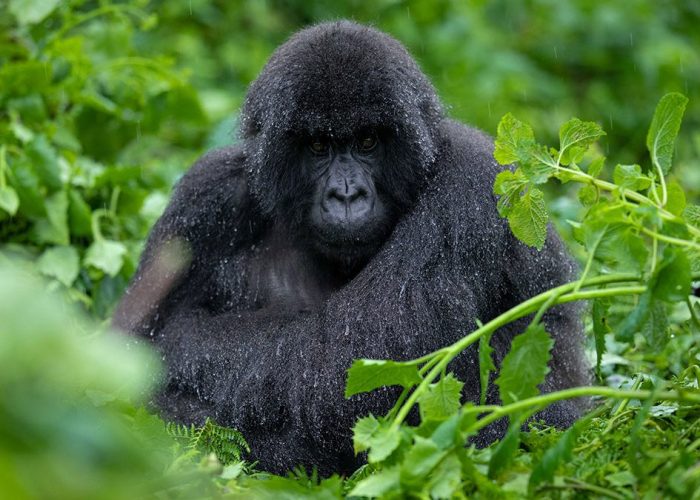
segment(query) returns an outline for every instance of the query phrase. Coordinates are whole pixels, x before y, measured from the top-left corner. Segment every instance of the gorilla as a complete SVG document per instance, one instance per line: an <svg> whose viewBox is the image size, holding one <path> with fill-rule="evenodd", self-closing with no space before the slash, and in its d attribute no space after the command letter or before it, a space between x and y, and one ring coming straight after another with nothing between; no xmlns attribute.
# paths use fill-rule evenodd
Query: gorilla
<svg viewBox="0 0 700 500"><path fill-rule="evenodd" d="M240 144L207 153L180 179L170 203L149 236L138 270L114 315L114 325L154 344L165 360L165 381L153 401L164 417L183 423L202 423L206 417L241 431L251 444L251 456L262 469L280 473L297 465L316 466L322 474L351 472L362 463L353 453L351 428L360 416L385 414L397 399L396 387L343 399L346 371L356 358L408 360L441 348L531 296L572 279L576 270L558 237L550 230L544 249L538 252L517 241L497 211L492 186L499 167L492 157L493 142L485 133L448 119L433 87L401 44L378 30L347 21L319 24L298 32L277 49L249 89L241 113ZM545 326L555 340L549 373L541 388L546 392L588 383L588 370L582 351L582 330L577 307L560 305L544 315ZM477 346L472 346L449 366L464 383L464 401L479 401L480 389ZM582 411L576 402L562 402L539 414L548 424L569 426ZM491 341L497 365L508 351L512 338L525 329L527 318L496 331ZM503 423L485 429L475 440L481 447L503 435ZM492 383L487 400L497 402L497 393Z"/></svg>

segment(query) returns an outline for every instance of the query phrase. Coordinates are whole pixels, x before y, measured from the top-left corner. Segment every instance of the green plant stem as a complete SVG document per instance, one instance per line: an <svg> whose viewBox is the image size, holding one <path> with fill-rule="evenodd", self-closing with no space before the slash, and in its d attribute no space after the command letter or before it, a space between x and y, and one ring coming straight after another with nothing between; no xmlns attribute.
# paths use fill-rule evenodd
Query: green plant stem
<svg viewBox="0 0 700 500"><path fill-rule="evenodd" d="M621 390L608 387L576 387L528 398L500 407L476 422L470 430L475 432L495 421L505 416L522 411L534 406L545 406L558 401L581 397L599 396L609 398L627 400L631 399L646 400L653 397L655 401L662 400L700 404L700 393L672 391L626 390Z"/></svg>
<svg viewBox="0 0 700 500"><path fill-rule="evenodd" d="M580 285L578 280L552 289L523 302L495 318L473 332L447 347L440 350L437 355L440 359L402 405L391 426L398 428L422 393L426 391L428 386L445 368L450 361L465 349L485 335L513 321L536 311L553 296L558 298L552 302L557 304L579 300L625 294L636 294L643 293L647 288L643 286L624 287L569 293ZM639 281L639 276L628 274L600 276L586 281L582 286L587 287L620 282Z"/></svg>
<svg viewBox="0 0 700 500"><path fill-rule="evenodd" d="M567 484L558 485L552 484L547 485L537 488L537 492L551 489L564 490L568 490L572 489L591 492L611 498L615 499L624 500L627 498L626 497L609 489L581 481L574 478L564 478Z"/></svg>
<svg viewBox="0 0 700 500"><path fill-rule="evenodd" d="M693 241L667 236L657 232L648 229L644 227L641 227L641 231L646 234L657 240L663 241L667 243L676 245L680 246L684 246L696 249L700 249L700 244Z"/></svg>
<svg viewBox="0 0 700 500"><path fill-rule="evenodd" d="M695 310L691 301L690 296L686 298L686 303L688 307L691 317L693 321L698 328L700 328L700 319L695 311Z"/></svg>
<svg viewBox="0 0 700 500"><path fill-rule="evenodd" d="M569 175L575 180L586 183L591 183L598 187L610 192L618 191L620 187L615 184L598 179L583 172L560 166L555 166L556 169ZM655 206L659 209L659 213L662 218L666 220L676 220L679 218L663 208L647 197L634 191L625 191L625 196L639 203ZM688 230L696 236L700 236L700 229L687 223Z"/></svg>
<svg viewBox="0 0 700 500"><path fill-rule="evenodd" d="M6 182L5 171L7 167L6 158L6 149L7 149L5 144L0 146L0 189L6 187Z"/></svg>

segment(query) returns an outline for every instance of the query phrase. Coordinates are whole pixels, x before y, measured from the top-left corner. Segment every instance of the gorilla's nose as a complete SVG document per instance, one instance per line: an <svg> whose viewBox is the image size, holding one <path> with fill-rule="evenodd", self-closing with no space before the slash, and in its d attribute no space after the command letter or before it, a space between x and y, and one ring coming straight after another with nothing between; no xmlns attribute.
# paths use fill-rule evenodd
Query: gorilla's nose
<svg viewBox="0 0 700 500"><path fill-rule="evenodd" d="M323 206L328 215L337 220L350 222L359 218L365 214L371 207L371 197L369 189L364 185L344 179L340 182L337 182L328 187L324 195Z"/></svg>

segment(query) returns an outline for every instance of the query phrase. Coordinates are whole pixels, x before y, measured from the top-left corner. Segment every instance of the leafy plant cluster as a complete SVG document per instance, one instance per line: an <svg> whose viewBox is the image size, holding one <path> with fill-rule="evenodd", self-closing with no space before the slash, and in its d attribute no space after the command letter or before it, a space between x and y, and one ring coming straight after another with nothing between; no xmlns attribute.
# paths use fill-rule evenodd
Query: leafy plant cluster
<svg viewBox="0 0 700 500"><path fill-rule="evenodd" d="M36 1L10 0L0 23L0 187L0 255L35 262L36 269L100 316L106 315L134 270L144 235L164 207L171 184L192 153L178 150L199 140L206 121L197 96L184 77L173 69L171 60L138 54L134 41L136 33L151 28L156 20L137 3Z"/></svg>
<svg viewBox="0 0 700 500"><path fill-rule="evenodd" d="M332 15L349 15L350 6L302 2L269 3L170 2L147 7L145 1L10 0L0 22L0 399L0 496L10 498L228 497L233 498L520 498L643 497L700 498L700 313L692 282L700 279L700 207L689 203L671 168L686 97L672 93L661 100L644 141L651 158L642 164L608 165L597 142L605 134L597 124L574 119L561 126L557 150L538 143L530 126L509 114L499 124L495 157L509 166L495 181L500 211L522 242L541 247L553 205L545 203L546 188L556 179L570 193L575 185L578 210L568 210L568 224L583 256L581 279L534 297L487 323L454 344L412 361L357 360L349 370L346 396L397 384L405 389L388 415L369 415L356 423L353 443L369 462L349 478L323 478L299 469L282 478L260 472L244 460L247 446L241 435L210 420L201 428L166 424L144 409L160 364L145 347L101 331L92 320L46 293L47 287L78 302L94 316L105 317L135 266L143 236L167 201L165 193L202 143L209 115L202 110L200 96L215 118L235 103L285 29ZM687 47L696 35L670 36L668 30L697 18L689 4L650 8L648 2L596 4L580 0L559 5L535 2L530 13L508 6L508 36L493 20L501 2L478 8L442 2L353 2L358 19L373 20L371 12L380 11L380 25L431 56L425 63L452 102L475 103L470 92L537 120L537 131L550 131L537 103L561 102L557 117L575 101L609 111L614 155L624 158L643 132L636 117L650 107L654 79L678 81L667 53L681 57L692 97L699 75ZM558 303L585 300L592 304L586 321L599 385L540 395L552 342L540 320L544 311ZM482 389L495 369L489 342L500 326L527 315L531 321L501 365L496 383L502 397L500 406L461 401L462 382L449 372L449 362L468 346L479 344ZM564 433L541 425L531 417L548 404L578 396L591 397L596 408ZM652 37L639 22L632 31L640 58L628 61L616 35L629 39L616 13L654 12ZM144 52L150 44L188 55L201 89L197 95L173 60ZM469 439L483 427L504 418L510 425L504 440L483 450L469 445ZM561 89L552 72L576 82L601 70L617 83L601 90L594 80ZM220 66L225 79L236 80L233 99L208 88ZM592 42L564 61L565 50L575 50L568 38L584 25ZM496 109L467 110L458 105L455 114L486 124ZM645 85L635 85L631 104L618 94L641 76L616 64L638 65ZM614 64L596 59L596 48L616 46ZM47 280L41 283L15 268L20 260ZM687 159L695 130L691 128L680 141ZM531 34L526 27L535 11L543 29ZM522 98L506 75L519 74L518 88L532 93ZM406 417L416 406L422 423L408 426ZM687 160L677 176L692 184ZM439 24L441 36L428 36L426 29ZM484 46L496 47L499 57L485 56ZM155 10L171 23L156 25ZM551 48L554 39L562 61ZM512 51L525 45L525 55Z"/></svg>
<svg viewBox="0 0 700 500"><path fill-rule="evenodd" d="M367 416L358 421L353 431L356 452L366 452L371 473L356 482L349 494L364 497L391 497L410 496L440 498L457 496L500 494L538 495L551 490L572 494L579 489L617 498L629 494L629 485L683 498L697 494L700 478L697 419L700 414L700 393L698 389L699 334L698 305L690 298L692 278L700 279L699 206L687 205L681 186L665 179L671 168L673 148L687 99L679 94L668 94L660 101L646 137L652 164L644 171L640 165L616 165L612 183L600 178L606 160L589 149L605 133L597 124L574 119L561 126L559 150L538 144L530 127L507 114L499 124L495 158L504 165L517 164L516 170L504 170L497 178L493 189L499 196L499 212L508 220L515 235L530 246L542 247L546 235L547 213L540 185L553 178L582 184L578 195L585 210L580 221L571 222L588 256L581 278L525 301L451 345L413 361L357 360L349 370L346 391L347 397L391 384L405 388L393 409L385 417ZM540 318L551 305L580 300L593 300L592 323L599 375L609 340L632 363L635 382L630 386L579 387L541 395L538 388L547 374L552 341ZM460 401L463 383L448 371L449 362L469 346L479 342L482 389L494 368L489 341L502 325L532 314L527 330L515 338L496 378L501 405ZM535 413L553 402L581 396L605 398L610 402L588 415L545 447L531 435L523 439L522 428ZM601 460L600 455L614 456L619 447L624 445L626 466L615 466L609 477L593 473L583 456L576 457L582 468L571 468L575 449L595 451L589 460ZM510 422L506 436L497 444L483 451L464 445L481 429L504 417ZM422 423L415 428L404 423L414 405L418 405ZM652 449L668 438L672 441L672 454ZM524 446L534 448L524 464L520 448ZM630 434L623 436L615 432L624 421ZM645 426L659 426L658 436L644 431ZM664 428L674 429L680 436L669 436ZM563 468L574 477L556 475ZM600 433L603 415L609 419ZM610 446L610 433L619 441Z"/></svg>

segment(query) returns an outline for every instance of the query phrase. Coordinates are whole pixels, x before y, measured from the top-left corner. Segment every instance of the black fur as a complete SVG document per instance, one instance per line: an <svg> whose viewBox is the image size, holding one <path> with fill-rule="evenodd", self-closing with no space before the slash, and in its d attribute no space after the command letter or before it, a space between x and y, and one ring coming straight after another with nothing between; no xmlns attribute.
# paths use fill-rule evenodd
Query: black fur
<svg viewBox="0 0 700 500"><path fill-rule="evenodd" d="M447 119L432 86L399 42L373 29L348 22L320 24L298 33L276 51L248 94L242 113L242 145L207 153L181 180L167 209L153 229L137 273L113 320L118 327L151 339L164 356L167 368L166 384L155 401L166 417L185 422L202 422L206 416L241 430L252 446L252 455L264 469L281 472L299 464L318 466L323 473L352 471L360 462L352 453L351 428L358 416L385 413L396 400L394 388L343 399L346 371L354 358L411 359L449 344L521 301L573 278L574 268L556 234L550 233L540 253L518 242L498 215L492 185L499 168L492 157L493 143L484 133ZM298 163L300 143L318 133L343 139L360 128L378 129L386 139L387 159L376 179L392 212L390 234L370 260L350 273L308 250L308 240L315 236L305 228L311 183ZM544 316L547 329L555 339L551 369L543 388L548 391L584 384L588 381L576 308L560 306ZM478 353L473 347L449 366L465 384L464 399L479 399ZM557 426L569 426L580 411L574 403L564 403L546 410L542 416ZM512 337L524 329L524 319L496 333L492 340L499 360L506 354ZM479 434L477 442L483 445L497 439L504 427L496 425Z"/></svg>

